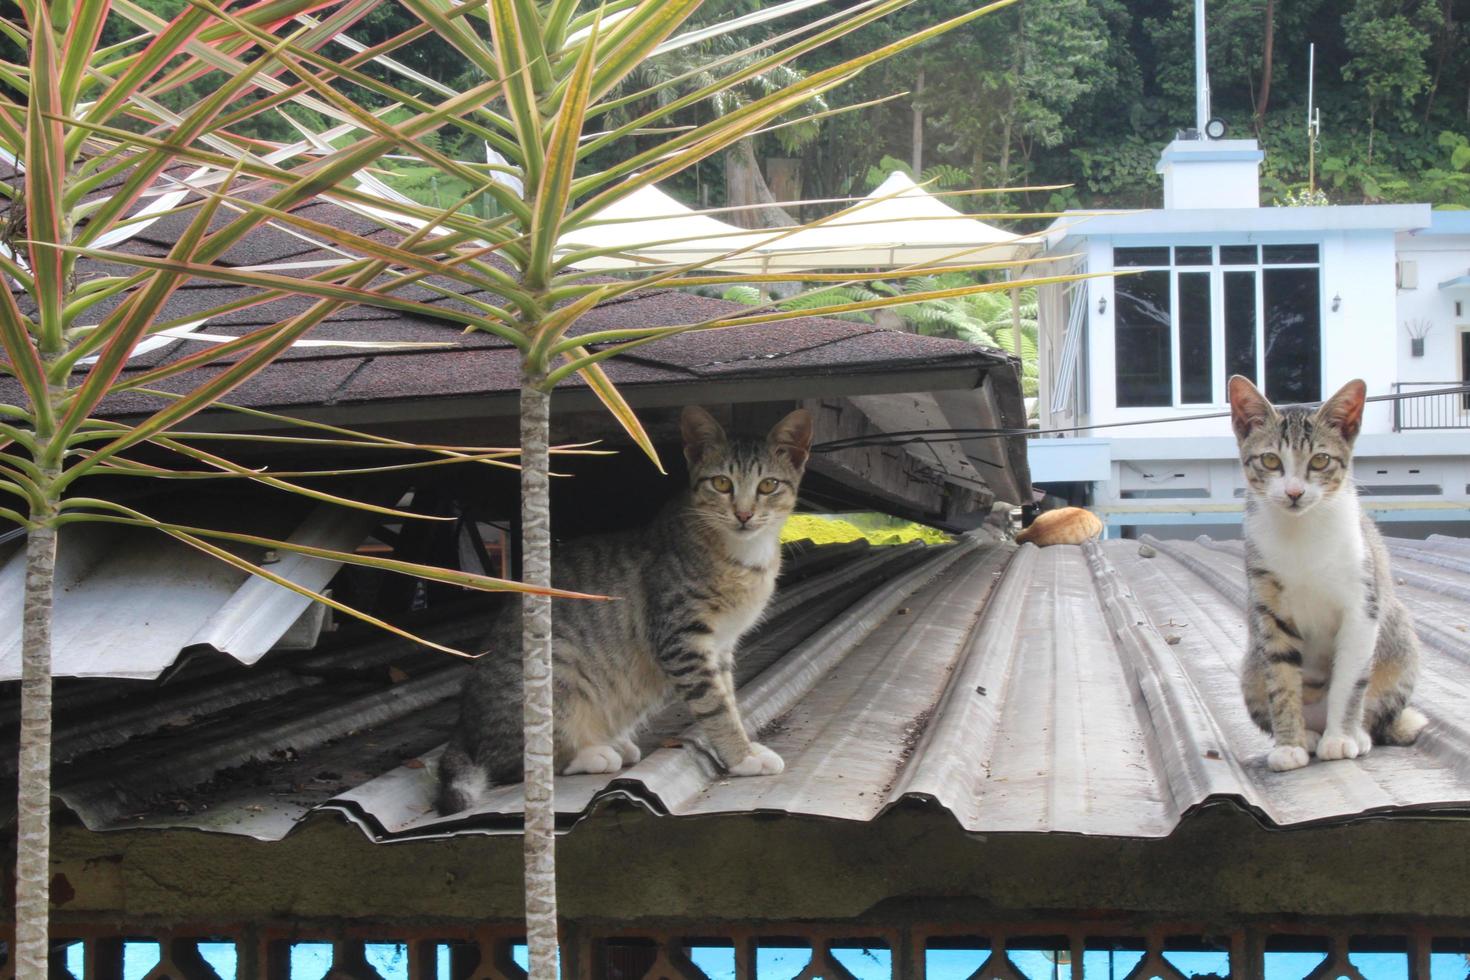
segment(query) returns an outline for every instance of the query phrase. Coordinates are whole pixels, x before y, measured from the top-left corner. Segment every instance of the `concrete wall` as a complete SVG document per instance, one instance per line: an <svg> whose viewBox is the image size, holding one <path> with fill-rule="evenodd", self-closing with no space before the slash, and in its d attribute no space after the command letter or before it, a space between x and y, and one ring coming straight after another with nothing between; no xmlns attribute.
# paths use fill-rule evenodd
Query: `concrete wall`
<svg viewBox="0 0 1470 980"><path fill-rule="evenodd" d="M1163 176L1164 208L1171 209L1255 208L1259 206L1259 169L1263 154L1254 140L1174 140L1163 151L1155 170Z"/></svg>
<svg viewBox="0 0 1470 980"><path fill-rule="evenodd" d="M1459 356L1459 334L1470 330L1470 288L1439 289L1439 283L1470 274L1470 236L1452 235L1400 235L1398 242L1398 258L1412 264L1417 275L1417 287L1398 290L1395 346L1400 382L1456 382L1462 380ZM1412 321L1427 321L1433 325L1425 339L1423 357L1412 356L1410 335L1406 325ZM1460 313L1456 315L1456 301L1460 302Z"/></svg>
<svg viewBox="0 0 1470 980"><path fill-rule="evenodd" d="M725 922L842 921L875 916L888 923L943 920L933 903L946 901L959 921L1045 910L1144 914L1229 921L1251 916L1399 916L1420 924L1433 916L1470 917L1470 822L1399 815L1340 826L1273 831L1230 803L1215 804L1187 816L1168 839L1132 840L1064 834L967 834L944 811L916 804L899 807L870 822L754 815L688 818L658 817L630 807L604 807L558 840L560 912L570 920ZM311 935L308 923L479 923L513 919L522 914L520 837L512 834L374 845L352 826L322 815L276 844L194 831L89 832L77 825L57 828L52 852L58 936L67 922L105 922L127 935L129 923L251 924L289 920Z"/></svg>

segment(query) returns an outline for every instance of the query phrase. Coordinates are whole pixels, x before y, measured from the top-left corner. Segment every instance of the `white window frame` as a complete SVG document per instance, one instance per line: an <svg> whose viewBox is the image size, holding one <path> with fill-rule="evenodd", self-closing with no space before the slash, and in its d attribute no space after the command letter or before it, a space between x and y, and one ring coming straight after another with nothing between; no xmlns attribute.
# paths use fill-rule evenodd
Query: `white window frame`
<svg viewBox="0 0 1470 980"><path fill-rule="evenodd" d="M1171 407L1187 409L1228 406L1225 341L1224 273L1231 271L1249 271L1255 273L1255 378L1262 381L1265 371L1265 344L1264 271L1268 269L1306 268L1319 270L1318 333L1325 329L1326 319L1322 306L1326 301L1321 286L1323 242L1297 240L1288 242L1217 242L1206 244L1113 244L1114 271L1169 271L1171 364ZM1180 351L1179 272L1209 273L1210 279L1211 352L1212 362L1212 401L1182 403L1182 381L1178 362ZM1315 262L1282 263L1262 261L1262 247L1273 245L1316 246L1319 259ZM1170 265L1122 266L1116 265L1116 251L1134 248L1169 248ZM1247 246L1256 248L1255 263L1223 264L1220 259L1221 246ZM1210 247L1211 264L1181 265L1175 261L1176 248Z"/></svg>

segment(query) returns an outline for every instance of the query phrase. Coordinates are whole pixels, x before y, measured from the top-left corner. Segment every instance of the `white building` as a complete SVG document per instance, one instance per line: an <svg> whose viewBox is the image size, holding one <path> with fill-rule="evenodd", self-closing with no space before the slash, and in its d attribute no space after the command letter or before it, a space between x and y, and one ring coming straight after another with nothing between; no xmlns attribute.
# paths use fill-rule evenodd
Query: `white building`
<svg viewBox="0 0 1470 980"><path fill-rule="evenodd" d="M1226 379L1237 372L1253 378L1274 402L1316 402L1353 377L1365 379L1371 396L1430 390L1470 380L1470 213L1435 212L1427 205L1259 207L1259 150L1251 140L1179 139L1164 149L1158 168L1164 183L1164 209L1129 212L1071 212L1052 225L1046 254L1068 257L1072 271L1106 275L1042 289L1040 353L1040 427L1088 427L1072 436L1034 438L1028 444L1034 483L1096 509L1112 535L1145 528L1160 534L1228 533L1239 522L1243 483L1228 415ZM1409 536L1470 521L1470 396L1440 394L1369 404L1357 449L1356 473L1368 510L1380 521L1398 523L1394 533Z"/></svg>

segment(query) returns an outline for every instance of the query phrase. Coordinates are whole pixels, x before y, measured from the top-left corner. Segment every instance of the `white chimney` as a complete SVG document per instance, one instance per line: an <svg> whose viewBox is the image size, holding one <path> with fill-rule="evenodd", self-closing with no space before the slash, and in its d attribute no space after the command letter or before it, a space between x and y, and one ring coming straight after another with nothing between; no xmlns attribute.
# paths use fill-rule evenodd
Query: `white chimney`
<svg viewBox="0 0 1470 980"><path fill-rule="evenodd" d="M1156 171L1163 176L1165 209L1252 208L1259 206L1259 166L1265 156L1254 139L1218 140L1181 138L1173 140L1162 152Z"/></svg>

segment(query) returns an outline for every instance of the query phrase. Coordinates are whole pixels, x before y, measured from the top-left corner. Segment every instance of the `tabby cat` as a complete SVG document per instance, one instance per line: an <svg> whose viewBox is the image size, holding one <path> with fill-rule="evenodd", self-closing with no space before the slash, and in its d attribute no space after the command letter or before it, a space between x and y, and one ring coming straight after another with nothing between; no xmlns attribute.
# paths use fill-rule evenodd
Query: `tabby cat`
<svg viewBox="0 0 1470 980"><path fill-rule="evenodd" d="M698 407L684 408L681 426L691 485L647 527L573 541L555 553L553 581L560 588L620 597L614 602L558 602L554 619L554 673L555 765L563 774L615 772L641 758L632 736L673 691L683 698L705 731L721 764L734 776L778 774L785 765L777 753L748 739L735 699L733 664L737 642L760 620L773 591L781 563L780 530L794 508L812 437L812 421L805 409L790 413L761 440L730 440L716 420ZM523 779L519 605L494 626L463 690L460 721L440 761L438 810L446 815L472 806L488 785Z"/></svg>
<svg viewBox="0 0 1470 980"><path fill-rule="evenodd" d="M1367 753L1373 744L1412 745L1427 722L1423 715L1407 705L1418 677L1419 648L1407 611L1395 595L1387 550L1374 523L1361 512L1351 473L1351 454L1364 411L1365 385L1361 380L1350 381L1320 407L1272 405L1246 377L1234 376L1228 382L1232 417L1247 485L1244 519L1245 559L1249 596L1248 623L1249 647L1242 674L1243 693L1251 718L1275 740L1266 762L1273 771L1305 767L1312 753L1322 760L1351 759Z"/></svg>

